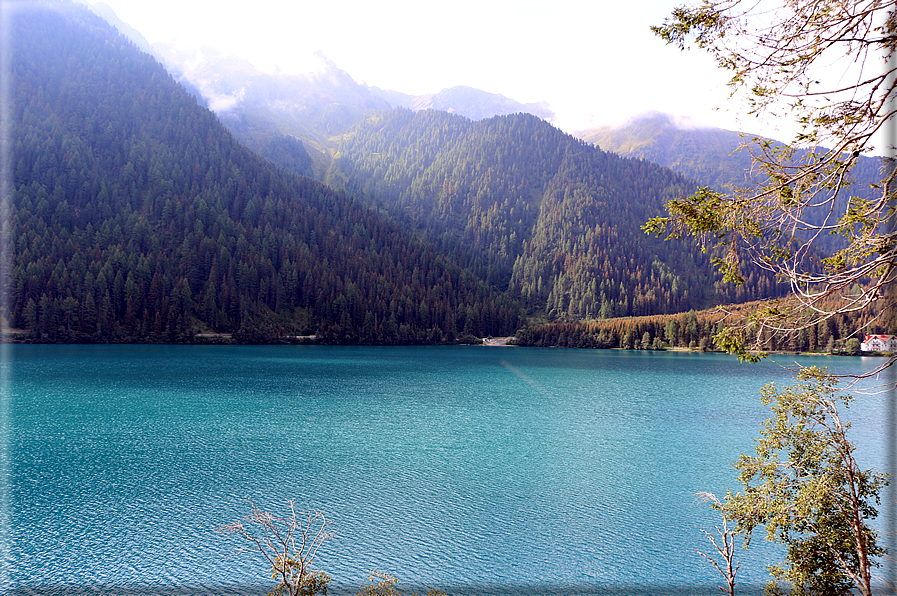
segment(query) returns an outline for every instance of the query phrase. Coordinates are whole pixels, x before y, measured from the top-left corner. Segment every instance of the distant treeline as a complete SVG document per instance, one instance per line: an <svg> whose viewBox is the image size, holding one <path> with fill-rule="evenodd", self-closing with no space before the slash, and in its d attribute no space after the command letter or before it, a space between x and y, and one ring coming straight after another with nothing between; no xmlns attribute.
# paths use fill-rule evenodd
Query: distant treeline
<svg viewBox="0 0 897 596"><path fill-rule="evenodd" d="M726 327L742 323L749 314L758 307L759 302L725 308L676 314L589 321L544 323L519 330L515 340L517 345L537 347L610 348L656 350L671 348L685 348L705 351L718 349L713 338ZM761 337L762 344L770 351L840 353L858 353L862 333L897 333L897 327L892 323L876 320L874 310L839 314L786 337L765 333ZM748 333L747 340L752 341L757 335Z"/></svg>

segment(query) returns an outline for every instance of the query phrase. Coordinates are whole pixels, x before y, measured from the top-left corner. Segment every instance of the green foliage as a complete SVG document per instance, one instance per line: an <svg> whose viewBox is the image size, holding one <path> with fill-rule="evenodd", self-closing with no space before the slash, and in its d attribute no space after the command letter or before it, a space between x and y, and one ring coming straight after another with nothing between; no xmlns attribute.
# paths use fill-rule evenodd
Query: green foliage
<svg viewBox="0 0 897 596"><path fill-rule="evenodd" d="M861 343L859 339L855 337L846 339L844 353L847 355L855 356L860 354L861 350Z"/></svg>
<svg viewBox="0 0 897 596"><path fill-rule="evenodd" d="M764 352L751 352L747 350L746 334L744 329L724 328L713 337L714 341L719 349L728 353L737 355L740 361L744 362L755 363L766 357L768 354Z"/></svg>
<svg viewBox="0 0 897 596"><path fill-rule="evenodd" d="M376 571L372 571L368 579L368 585L364 586L357 596L402 596L403 590L397 588L398 579L390 574ZM427 596L448 596L444 593L432 587L427 593Z"/></svg>
<svg viewBox="0 0 897 596"><path fill-rule="evenodd" d="M712 347L711 336L721 329L721 315L717 313L690 311L674 315L659 315L584 322L556 322L530 326L519 331L516 338L517 345L540 347L550 346L584 348L663 349L667 346L684 348L701 345L705 350Z"/></svg>
<svg viewBox="0 0 897 596"><path fill-rule="evenodd" d="M785 564L771 568L774 579L791 584L796 594L849 594L853 588L868 596L871 590L871 571L886 550L877 544L877 533L867 524L876 517L880 489L888 483L888 475L860 468L854 457L855 446L846 438L850 424L842 421L839 410L849 407L853 397L839 393L836 379L821 369L813 367L800 370L798 377L801 384L780 389L773 384L766 385L761 392L761 401L772 408L772 416L764 422L754 456L743 455L736 464L745 492L727 496L723 509L728 519L736 521L740 532L745 532L748 541L755 527L765 526L767 539L787 545Z"/></svg>
<svg viewBox="0 0 897 596"><path fill-rule="evenodd" d="M330 576L322 571L312 570L304 574L300 580L293 580L295 584L291 587L289 581L281 581L267 596L314 596L318 594L326 596L328 587L331 580ZM272 578L279 581L281 577L280 566L287 570L287 575L297 575L298 561L291 560L276 561L272 569Z"/></svg>
<svg viewBox="0 0 897 596"><path fill-rule="evenodd" d="M767 356L767 352L748 349L759 341L773 351L843 353L844 346L857 329L868 328L873 333L887 333L888 329L882 322L875 320L876 312L868 310L843 312L815 325L811 325L784 339L770 334L751 322L756 313L769 307L771 303L765 301L676 314L570 322L544 322L532 324L518 331L516 341L518 345L542 347L605 348L641 349L641 339L647 331L654 338L663 338L663 343L672 348L714 350L724 351L738 356L742 362L755 362Z"/></svg>
<svg viewBox="0 0 897 596"><path fill-rule="evenodd" d="M370 573L368 580L368 585L364 586L360 592L358 592L358 596L399 596L403 592L396 587L398 580L396 577L383 572L379 572L375 570Z"/></svg>
<svg viewBox="0 0 897 596"><path fill-rule="evenodd" d="M761 316L753 321L775 335L788 337L841 311L821 308L828 299L857 283L861 290L836 308L851 311L868 307L893 310L893 300L881 300L895 284L895 257L894 160L860 160L862 153L894 149L875 145L895 117L894 65L887 62L895 48L897 23L891 3L826 0L795 0L772 12L754 2L738 0L706 0L697 6L676 8L663 25L651 28L660 38L683 49L694 45L713 55L721 69L728 71L733 95L739 92L749 101L750 113L792 117L801 128L794 141L800 150L757 138L747 146L752 162L753 181L710 198L700 191L689 199L668 202L669 216L649 220L648 229L674 238L691 233L724 248L727 256L721 260L727 278L739 281L744 260L772 272L791 285L794 301L768 319ZM820 82L818 68L831 69L833 64L847 66L841 79ZM881 168L872 176L867 168L870 161ZM852 184L854 178L864 181L864 188ZM842 237L834 243L831 239L833 233Z"/></svg>
<svg viewBox="0 0 897 596"><path fill-rule="evenodd" d="M659 237L665 235L669 238L680 238L686 233L696 236L710 234L720 239L724 238L726 226L720 210L723 195L706 187L701 187L692 195L684 199L677 199L667 203L667 208L673 217L656 217L649 219L647 224L643 228L646 233L653 234ZM690 222L688 226L677 225L674 229L667 229L678 222L677 215Z"/></svg>

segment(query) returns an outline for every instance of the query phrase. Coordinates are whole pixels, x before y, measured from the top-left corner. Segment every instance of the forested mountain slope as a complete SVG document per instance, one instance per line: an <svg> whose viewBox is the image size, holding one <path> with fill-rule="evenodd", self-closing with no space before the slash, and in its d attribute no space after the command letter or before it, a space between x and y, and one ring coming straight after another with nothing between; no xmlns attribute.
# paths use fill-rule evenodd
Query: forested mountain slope
<svg viewBox="0 0 897 596"><path fill-rule="evenodd" d="M141 52L85 7L54 1L17 10L12 25L14 198L10 210L12 261L7 320L45 341L189 341L196 331L234 332L245 341L269 340L282 335L313 333L333 342L440 342L465 332L480 335L512 334L520 322L518 304L481 283L470 273L351 198L310 179L290 174L247 150L150 56Z"/></svg>
<svg viewBox="0 0 897 596"><path fill-rule="evenodd" d="M708 257L685 243L660 241L645 235L640 228L649 218L660 213L666 201L693 190L693 183L658 165L608 153L564 133L536 117L525 114L501 116L477 122L445 112L398 109L370 117L342 140L336 163L348 189L418 230L422 238L433 242L496 286L523 296L529 306L551 317L587 318L676 312L723 302L737 302L776 294L773 279L755 272L744 286L737 288L716 283Z"/></svg>
<svg viewBox="0 0 897 596"><path fill-rule="evenodd" d="M776 141L759 138L755 135L702 126L666 114L654 112L633 118L623 125L577 132L576 136L607 150L625 156L642 158L668 167L694 180L700 185L723 191L757 188L765 179L765 170L753 160L765 151L782 151L786 146ZM829 223L846 214L851 196L873 201L876 194L875 186L881 182L883 164L880 158L871 156L858 156L850 172L850 176L836 198L833 213L828 204L821 204L817 209L807 209L803 214L804 219L814 225ZM822 234L816 240L817 247L832 251L844 248L844 239L839 235ZM810 157L809 149L795 149L791 157L795 165ZM826 256L820 253L818 261ZM762 150L763 142L769 146Z"/></svg>

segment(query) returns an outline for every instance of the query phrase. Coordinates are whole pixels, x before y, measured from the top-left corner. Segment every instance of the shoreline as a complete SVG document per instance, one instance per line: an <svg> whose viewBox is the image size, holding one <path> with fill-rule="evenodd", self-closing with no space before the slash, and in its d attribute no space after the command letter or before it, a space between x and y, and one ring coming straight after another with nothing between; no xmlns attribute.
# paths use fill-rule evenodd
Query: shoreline
<svg viewBox="0 0 897 596"><path fill-rule="evenodd" d="M28 332L20 329L7 329L0 332L0 343L10 345L231 345L335 345L358 346L416 346L439 345L462 345L492 347L537 347L518 344L515 336L491 337L480 338L482 343L465 342L448 344L423 344L419 343L405 344L382 344L378 343L364 344L350 344L321 342L318 335L299 335L283 336L267 342L239 342L233 334L221 333L198 333L189 340L183 341L166 341L161 338L147 341L112 341L102 342L80 341L43 341L28 337ZM803 355L826 356L850 356L894 358L897 354L888 352L862 352L858 354L850 354L823 352L802 352L772 351L766 353L770 356L798 356ZM667 347L660 350L644 350L628 349L632 351L663 351L687 353L709 353L724 354L720 351L692 349L685 347ZM564 349L587 350L623 350L626 348L577 348L563 347ZM538 346L548 348L561 348L561 346Z"/></svg>

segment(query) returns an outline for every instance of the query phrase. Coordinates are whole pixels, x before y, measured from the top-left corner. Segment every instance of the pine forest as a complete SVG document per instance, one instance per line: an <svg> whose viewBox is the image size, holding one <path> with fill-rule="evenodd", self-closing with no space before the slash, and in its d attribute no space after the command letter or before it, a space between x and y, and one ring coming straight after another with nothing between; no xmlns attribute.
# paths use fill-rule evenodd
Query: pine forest
<svg viewBox="0 0 897 596"><path fill-rule="evenodd" d="M699 183L645 159L620 156L578 139L529 114L500 115L476 121L443 111L400 108L370 112L335 138L331 162L319 180L304 141L291 135L256 133L251 152L222 121L151 57L86 8L56 1L18 13L12 38L13 130L11 145L14 194L9 210L10 269L4 318L21 340L47 342L193 342L198 341L429 344L475 342L484 337L517 335L520 345L645 348L668 346L712 348L711 336L721 323L696 311L785 295L788 291L766 272L750 268L744 285L724 284L707 255L687 241L663 241L645 234L641 227L671 199L691 193ZM825 345L819 337L801 349Z"/></svg>

